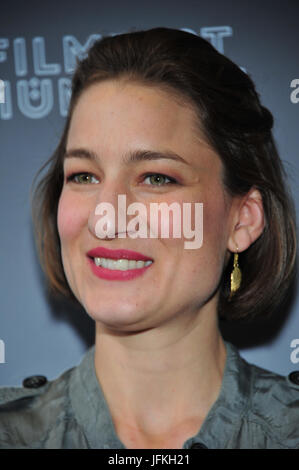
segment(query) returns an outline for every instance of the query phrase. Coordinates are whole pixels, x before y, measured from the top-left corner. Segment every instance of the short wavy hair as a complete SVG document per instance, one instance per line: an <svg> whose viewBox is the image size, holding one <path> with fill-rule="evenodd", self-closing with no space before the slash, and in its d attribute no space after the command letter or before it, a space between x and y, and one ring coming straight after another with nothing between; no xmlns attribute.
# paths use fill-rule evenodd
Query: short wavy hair
<svg viewBox="0 0 299 470"><path fill-rule="evenodd" d="M284 298L295 272L296 248L296 227L294 206L287 187L285 173L272 135L273 117L269 110L262 105L252 79L234 63L215 49L209 42L199 36L180 30L159 27L152 29L104 37L93 44L86 58L78 62L72 81L72 91L68 114L62 136L56 151L37 174L40 178L33 191L32 209L38 252L52 291L59 292L74 298L66 279L61 260L60 241L57 226L57 208L63 184L63 162L70 123L75 105L84 90L92 84L110 79L129 80L145 85L164 89L180 100L194 108L200 128L209 143L217 152L223 164L224 170L223 184L228 193L233 196L247 194L252 187L261 192L265 217L265 227L261 236L245 251L240 254L240 264L243 275L242 286L229 300L229 282L232 265L232 255L224 269L220 286L218 309L219 316L230 320L265 315L269 314Z"/></svg>

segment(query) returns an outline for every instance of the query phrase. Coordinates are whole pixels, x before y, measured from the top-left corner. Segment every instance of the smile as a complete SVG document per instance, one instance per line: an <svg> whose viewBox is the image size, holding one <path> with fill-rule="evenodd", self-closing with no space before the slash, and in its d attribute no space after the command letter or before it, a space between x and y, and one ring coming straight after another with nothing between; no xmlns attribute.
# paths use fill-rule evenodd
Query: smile
<svg viewBox="0 0 299 470"><path fill-rule="evenodd" d="M153 264L153 259L151 259L147 256L135 251L121 249L113 250L102 247L98 247L87 252L87 258L91 269L94 275L102 279L105 279L111 281L127 281L143 275Z"/></svg>
<svg viewBox="0 0 299 470"><path fill-rule="evenodd" d="M152 261L148 261L121 259L116 260L107 258L95 257L94 262L97 267L100 266L107 269L124 271L143 268L152 264Z"/></svg>

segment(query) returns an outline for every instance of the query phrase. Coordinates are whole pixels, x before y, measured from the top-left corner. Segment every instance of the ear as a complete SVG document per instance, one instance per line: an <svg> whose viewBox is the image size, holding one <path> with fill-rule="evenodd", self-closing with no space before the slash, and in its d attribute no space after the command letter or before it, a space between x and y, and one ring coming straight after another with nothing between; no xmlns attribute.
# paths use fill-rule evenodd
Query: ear
<svg viewBox="0 0 299 470"><path fill-rule="evenodd" d="M261 193L253 187L248 193L235 204L231 234L228 241L228 249L232 252L236 252L237 250L240 252L245 251L262 233L265 225L264 218L264 213Z"/></svg>

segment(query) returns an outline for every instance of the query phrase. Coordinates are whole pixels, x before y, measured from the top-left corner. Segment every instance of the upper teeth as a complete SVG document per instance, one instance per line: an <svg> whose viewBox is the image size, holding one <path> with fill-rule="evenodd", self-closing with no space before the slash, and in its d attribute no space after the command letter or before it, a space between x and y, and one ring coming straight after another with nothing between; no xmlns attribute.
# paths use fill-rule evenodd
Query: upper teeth
<svg viewBox="0 0 299 470"><path fill-rule="evenodd" d="M139 260L140 261L133 260L121 259L115 260L107 258L94 257L94 262L97 266L101 266L105 268L116 270L123 270L143 268L143 267L148 266L153 262L151 261L146 261L146 262Z"/></svg>

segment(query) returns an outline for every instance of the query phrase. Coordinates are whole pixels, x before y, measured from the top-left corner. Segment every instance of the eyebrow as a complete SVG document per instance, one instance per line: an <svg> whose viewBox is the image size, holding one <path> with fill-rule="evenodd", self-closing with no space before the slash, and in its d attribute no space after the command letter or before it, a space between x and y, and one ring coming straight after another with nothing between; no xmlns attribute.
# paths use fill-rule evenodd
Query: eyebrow
<svg viewBox="0 0 299 470"><path fill-rule="evenodd" d="M126 153L123 157L122 161L124 164L128 164L136 162L156 160L165 159L177 161L185 164L190 165L187 161L173 151L165 151L165 152L146 150L134 150ZM91 160L96 162L97 158L96 153L84 148L76 148L67 150L64 155L64 159L69 158L82 158Z"/></svg>

